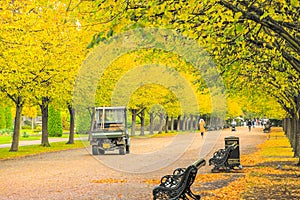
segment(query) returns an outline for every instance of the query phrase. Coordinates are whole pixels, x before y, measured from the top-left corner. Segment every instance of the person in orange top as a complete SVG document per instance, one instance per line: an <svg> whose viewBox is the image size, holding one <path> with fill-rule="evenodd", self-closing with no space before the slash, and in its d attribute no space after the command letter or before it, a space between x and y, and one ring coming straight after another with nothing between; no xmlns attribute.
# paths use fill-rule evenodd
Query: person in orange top
<svg viewBox="0 0 300 200"><path fill-rule="evenodd" d="M199 124L201 136L203 139L203 137L205 130L205 121L202 119L201 118Z"/></svg>

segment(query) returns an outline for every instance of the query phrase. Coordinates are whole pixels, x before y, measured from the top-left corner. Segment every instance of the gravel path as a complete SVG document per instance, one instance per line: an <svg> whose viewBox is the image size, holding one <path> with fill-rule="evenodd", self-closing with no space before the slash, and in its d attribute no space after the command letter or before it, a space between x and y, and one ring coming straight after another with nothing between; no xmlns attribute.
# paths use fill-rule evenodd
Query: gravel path
<svg viewBox="0 0 300 200"><path fill-rule="evenodd" d="M205 158L207 161L217 149L224 148L224 138L233 135L240 137L240 148L241 154L248 154L256 151L256 146L264 141L266 137L261 128L256 128L249 132L245 127L238 127L237 131L224 130L220 132L207 132L203 139L199 133L179 134L175 137L159 137L143 139L139 139L135 138L131 140L131 153L123 156L112 153L106 155L94 156L90 155L90 147L53 153L42 154L14 160L6 160L0 161L0 200L13 199L43 199L47 200L56 199L74 199L78 200L83 199L120 200L137 200L152 199L152 190L155 185L154 181L159 180L163 175L170 174L178 167L186 167L201 157ZM210 173L211 167L207 165L200 169L198 173Z"/></svg>

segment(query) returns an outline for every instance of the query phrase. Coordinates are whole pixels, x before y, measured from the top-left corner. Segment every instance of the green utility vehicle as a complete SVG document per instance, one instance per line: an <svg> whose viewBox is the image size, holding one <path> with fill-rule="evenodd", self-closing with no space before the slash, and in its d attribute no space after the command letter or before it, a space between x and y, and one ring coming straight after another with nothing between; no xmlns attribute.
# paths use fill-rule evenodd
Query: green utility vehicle
<svg viewBox="0 0 300 200"><path fill-rule="evenodd" d="M89 137L90 143L92 147L92 154L95 155L103 154L107 151L113 151L118 150L120 155L125 155L125 153L130 153L130 139L128 133L127 120L126 107L95 107L94 110L93 117L91 125L91 129Z"/></svg>

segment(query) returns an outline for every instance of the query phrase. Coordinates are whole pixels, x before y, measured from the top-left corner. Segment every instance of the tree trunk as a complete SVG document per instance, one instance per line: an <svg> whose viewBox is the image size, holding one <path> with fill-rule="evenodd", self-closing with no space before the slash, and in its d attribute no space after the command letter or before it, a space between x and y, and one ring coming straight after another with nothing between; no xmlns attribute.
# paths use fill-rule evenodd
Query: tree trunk
<svg viewBox="0 0 300 200"><path fill-rule="evenodd" d="M88 131L88 140L89 142L91 138L91 134L94 129L95 129L96 125L95 126L96 121L94 120L95 116L95 114L96 114L94 109L88 109L89 113L90 121L90 127Z"/></svg>
<svg viewBox="0 0 300 200"><path fill-rule="evenodd" d="M165 133L169 133L168 132L169 118L168 115L166 115L165 126Z"/></svg>
<svg viewBox="0 0 300 200"><path fill-rule="evenodd" d="M286 134L290 142L291 142L291 122L290 124L291 120L290 118L285 119L287 120L286 130Z"/></svg>
<svg viewBox="0 0 300 200"><path fill-rule="evenodd" d="M19 140L21 125L21 115L23 106L22 99L21 97L18 97L16 101L16 110L14 122L14 130L13 134L11 147L9 151L12 152L14 152L18 151L19 144Z"/></svg>
<svg viewBox="0 0 300 200"><path fill-rule="evenodd" d="M135 109L131 109L132 115L132 121L131 132L131 136L135 136L136 122L137 110Z"/></svg>
<svg viewBox="0 0 300 200"><path fill-rule="evenodd" d="M159 115L160 119L160 121L158 133L162 133L162 131L164 124L164 113L160 113Z"/></svg>
<svg viewBox="0 0 300 200"><path fill-rule="evenodd" d="M296 102L297 102L296 107L297 111L295 123L295 148L294 153L295 151L295 156L299 157L299 160L298 165L300 165L300 91L299 94L298 94Z"/></svg>
<svg viewBox="0 0 300 200"><path fill-rule="evenodd" d="M185 131L186 129L186 116L184 114L182 122L182 131Z"/></svg>
<svg viewBox="0 0 300 200"><path fill-rule="evenodd" d="M139 116L141 121L140 136L144 136L144 132L145 120L145 109L143 109L140 114L140 116Z"/></svg>
<svg viewBox="0 0 300 200"><path fill-rule="evenodd" d="M177 131L180 131L181 129L181 118L180 114L177 118Z"/></svg>
<svg viewBox="0 0 300 200"><path fill-rule="evenodd" d="M41 146L48 147L50 147L50 144L48 138L48 108L49 98L47 97L43 97L42 100L42 105L40 105L42 114L42 135Z"/></svg>
<svg viewBox="0 0 300 200"><path fill-rule="evenodd" d="M298 116L295 121L295 140L296 140L295 144L295 148L294 153L295 151L295 156L300 158L300 120Z"/></svg>
<svg viewBox="0 0 300 200"><path fill-rule="evenodd" d="M198 123L200 119L200 116L197 115L195 118L194 123L194 129L195 131L198 130L198 124L200 123Z"/></svg>
<svg viewBox="0 0 300 200"><path fill-rule="evenodd" d="M291 120L291 144L293 148L294 152L294 155L297 156L297 151L296 153L297 145L297 140L296 142L297 137L296 139L297 133L296 135L297 131L297 124L296 126L297 120L297 116L294 116Z"/></svg>
<svg viewBox="0 0 300 200"><path fill-rule="evenodd" d="M186 118L185 129L186 131L190 130L190 126L189 128L190 122L190 118L188 115Z"/></svg>
<svg viewBox="0 0 300 200"><path fill-rule="evenodd" d="M185 126L184 124L185 128L185 131L189 130L189 126L188 128L189 122L189 117L187 116L185 116Z"/></svg>
<svg viewBox="0 0 300 200"><path fill-rule="evenodd" d="M69 138L68 142L65 144L74 144L74 140L75 128L75 110L69 103L68 105L68 109L70 116L70 123Z"/></svg>
<svg viewBox="0 0 300 200"><path fill-rule="evenodd" d="M190 117L190 121L189 130L194 131L194 125L193 127L194 121L194 117L191 113Z"/></svg>
<svg viewBox="0 0 300 200"><path fill-rule="evenodd" d="M31 130L35 129L34 128L34 118L32 116L31 121Z"/></svg>
<svg viewBox="0 0 300 200"><path fill-rule="evenodd" d="M150 112L152 113L149 113L150 118L149 133L152 134L154 133L154 113Z"/></svg>
<svg viewBox="0 0 300 200"><path fill-rule="evenodd" d="M171 117L171 123L170 127L172 132L174 131L174 117Z"/></svg>
<svg viewBox="0 0 300 200"><path fill-rule="evenodd" d="M282 127L283 125L283 130L285 133L286 134L287 120L287 118L284 118L283 120Z"/></svg>

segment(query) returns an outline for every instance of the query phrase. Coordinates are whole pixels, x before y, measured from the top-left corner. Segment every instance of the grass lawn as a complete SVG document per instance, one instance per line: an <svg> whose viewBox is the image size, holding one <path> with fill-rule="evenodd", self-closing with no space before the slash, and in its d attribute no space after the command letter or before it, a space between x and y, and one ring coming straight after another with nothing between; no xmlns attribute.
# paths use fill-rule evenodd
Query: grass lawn
<svg viewBox="0 0 300 200"><path fill-rule="evenodd" d="M12 141L12 137L10 136L0 136L0 144L10 144ZM21 135L19 139L22 141L25 140L40 140L41 138L41 136L35 136L23 137Z"/></svg>
<svg viewBox="0 0 300 200"><path fill-rule="evenodd" d="M83 142L81 141L75 141L75 144L66 144L66 142L56 142L49 144L52 146L48 147L44 147L39 145L21 146L19 148L18 152L9 152L9 149L11 148L0 148L0 160L11 159L19 158L21 157L33 155L37 155L43 153L53 152L66 150L70 149L83 148L84 146Z"/></svg>
<svg viewBox="0 0 300 200"><path fill-rule="evenodd" d="M41 140L41 135L35 135L31 134L29 135L28 133L27 137L24 137L22 132L20 136L20 141L31 140ZM9 135L0 135L0 144L10 144L12 141L12 137ZM87 137L87 135L85 134L80 135L76 134L75 133L74 138L85 137ZM52 137L55 138L68 138L69 136L69 134L64 134L60 137Z"/></svg>

